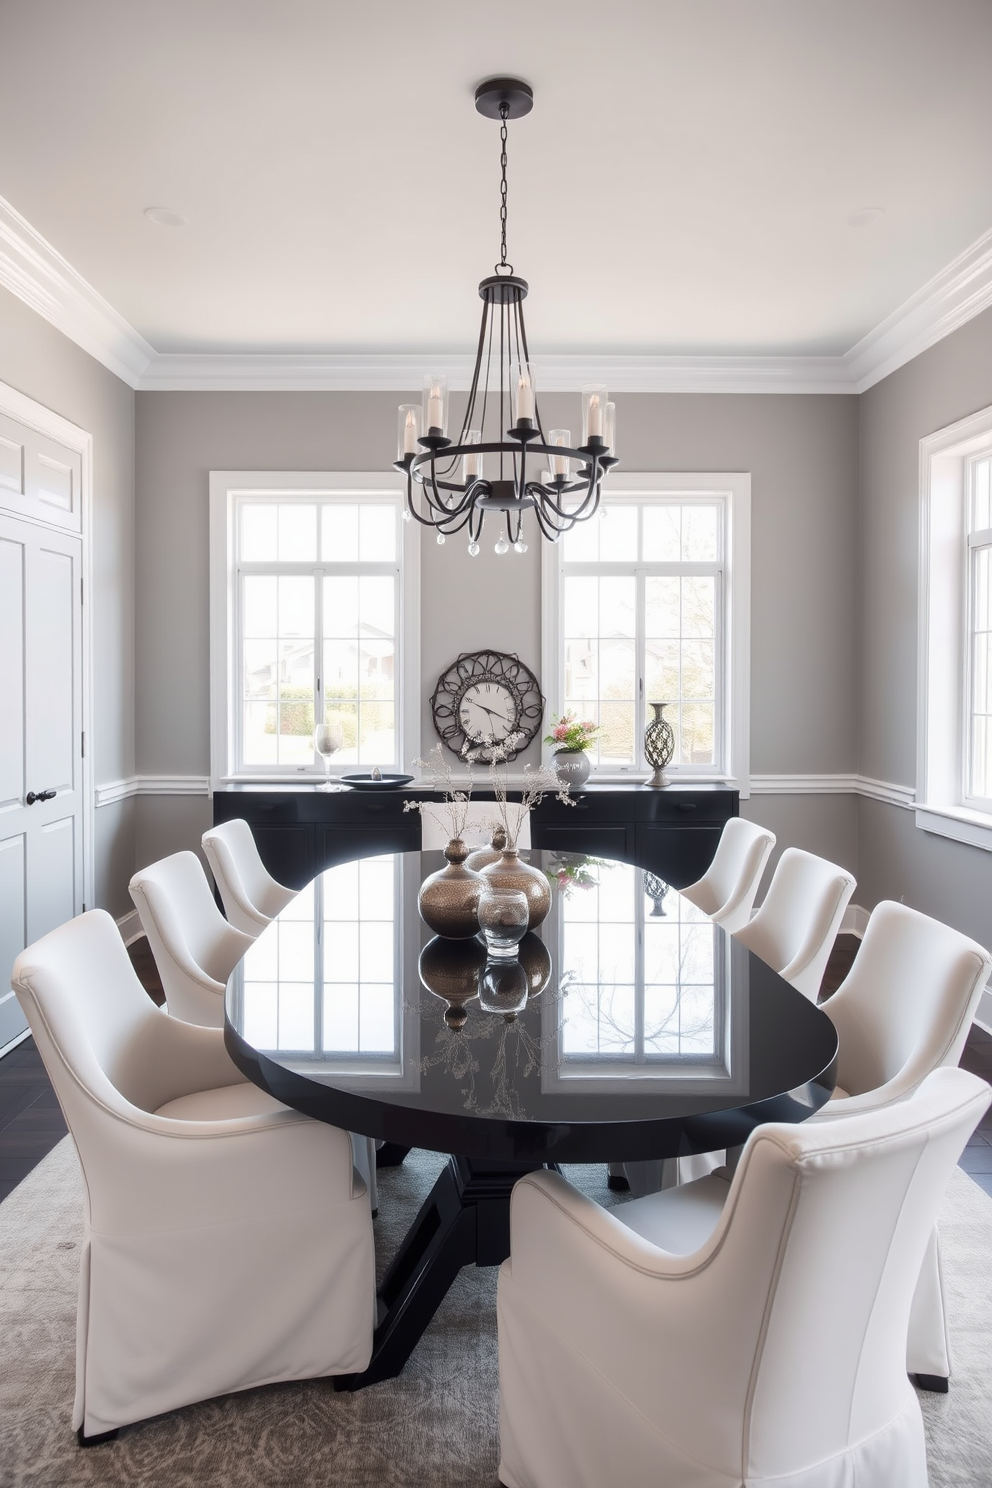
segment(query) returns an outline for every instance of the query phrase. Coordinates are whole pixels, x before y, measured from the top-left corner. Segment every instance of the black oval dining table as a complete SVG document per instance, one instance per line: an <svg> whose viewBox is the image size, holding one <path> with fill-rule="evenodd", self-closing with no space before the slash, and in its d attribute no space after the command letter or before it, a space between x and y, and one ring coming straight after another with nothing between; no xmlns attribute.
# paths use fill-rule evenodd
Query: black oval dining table
<svg viewBox="0 0 992 1488"><path fill-rule="evenodd" d="M535 1168L571 1163L655 1160L737 1146L763 1121L801 1122L828 1099L835 1082L837 1036L828 1016L656 876L627 862L533 850L527 856L552 884L552 911L509 962L491 960L480 939L447 940L434 936L417 914L417 891L425 876L444 865L439 852L409 852L358 859L323 871L262 933L231 978L225 1001L225 1040L233 1059L246 1076L289 1107L379 1142L379 1166L400 1161L413 1146L449 1154L449 1159L383 1279L371 1363L365 1372L335 1378L337 1389L355 1389L399 1373L462 1265L497 1265L509 1252L509 1202L514 1181Z"/></svg>

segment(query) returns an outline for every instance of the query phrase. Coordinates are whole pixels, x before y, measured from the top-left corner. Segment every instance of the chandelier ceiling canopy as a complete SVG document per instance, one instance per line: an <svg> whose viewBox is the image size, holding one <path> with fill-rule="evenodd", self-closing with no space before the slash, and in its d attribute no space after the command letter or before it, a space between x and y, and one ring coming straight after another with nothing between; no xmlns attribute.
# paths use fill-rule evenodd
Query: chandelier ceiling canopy
<svg viewBox="0 0 992 1488"><path fill-rule="evenodd" d="M529 286L507 260L507 122L528 114L533 106L532 88L517 79L495 78L478 86L475 107L484 116L501 121L500 260L478 286L483 308L475 363L464 416L457 437L448 437L449 398L446 378L429 374L424 379L422 403L399 406L397 468L407 476L407 518L435 528L439 545L451 534L467 529L469 555L476 556L487 511L504 515L495 553L526 552L522 518L532 510L540 535L552 541L598 511L604 474L616 463L615 407L603 385L584 385L581 396L581 440L574 446L570 429L544 429L538 403L535 374L528 348L523 309Z"/></svg>

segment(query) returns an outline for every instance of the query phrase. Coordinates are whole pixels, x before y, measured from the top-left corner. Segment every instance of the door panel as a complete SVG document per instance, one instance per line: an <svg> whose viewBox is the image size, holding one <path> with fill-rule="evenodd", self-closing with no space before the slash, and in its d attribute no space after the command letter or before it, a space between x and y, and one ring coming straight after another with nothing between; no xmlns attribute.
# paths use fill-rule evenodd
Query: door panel
<svg viewBox="0 0 992 1488"><path fill-rule="evenodd" d="M24 794L24 646L23 621L25 552L23 542L0 537L0 683L0 696L3 708L4 724L0 729L0 814L9 809L19 807Z"/></svg>
<svg viewBox="0 0 992 1488"><path fill-rule="evenodd" d="M83 855L80 538L0 515L0 693L5 723L0 730L0 1048L26 1026L17 1004L5 998L10 966L22 947L81 911ZM52 791L50 800L27 799Z"/></svg>
<svg viewBox="0 0 992 1488"><path fill-rule="evenodd" d="M59 551L57 544L65 544L65 539L44 537L29 566L29 614L32 620L26 644L27 752L32 781L30 790L73 789L79 725L74 696L75 631L79 621L78 586L75 552Z"/></svg>

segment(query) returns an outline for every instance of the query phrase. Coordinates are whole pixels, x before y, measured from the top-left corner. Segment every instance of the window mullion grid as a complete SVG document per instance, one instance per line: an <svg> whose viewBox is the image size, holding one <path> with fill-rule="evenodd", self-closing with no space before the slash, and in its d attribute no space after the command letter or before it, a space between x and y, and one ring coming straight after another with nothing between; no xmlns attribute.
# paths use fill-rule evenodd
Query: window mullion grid
<svg viewBox="0 0 992 1488"><path fill-rule="evenodd" d="M324 634L323 611L325 568L322 566L313 570L314 584L314 717L315 727L324 723L326 718L325 699L326 682L323 658L323 642ZM318 769L314 758L314 770ZM324 768L322 759L320 769Z"/></svg>
<svg viewBox="0 0 992 1488"><path fill-rule="evenodd" d="M634 753L633 768L638 772L646 768L646 758L644 752L644 739L646 723L646 571L640 564L634 571L635 585L635 650L637 675L635 685Z"/></svg>

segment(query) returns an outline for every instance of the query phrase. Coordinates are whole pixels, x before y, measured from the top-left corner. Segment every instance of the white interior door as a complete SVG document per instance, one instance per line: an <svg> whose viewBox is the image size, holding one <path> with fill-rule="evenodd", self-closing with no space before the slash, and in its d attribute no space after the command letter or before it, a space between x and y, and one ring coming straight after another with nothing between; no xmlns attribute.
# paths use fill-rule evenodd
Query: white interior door
<svg viewBox="0 0 992 1488"><path fill-rule="evenodd" d="M10 966L22 947L79 912L83 906L82 680L81 539L73 535L0 514L0 922L0 1049L27 1026L15 997L7 990Z"/></svg>

